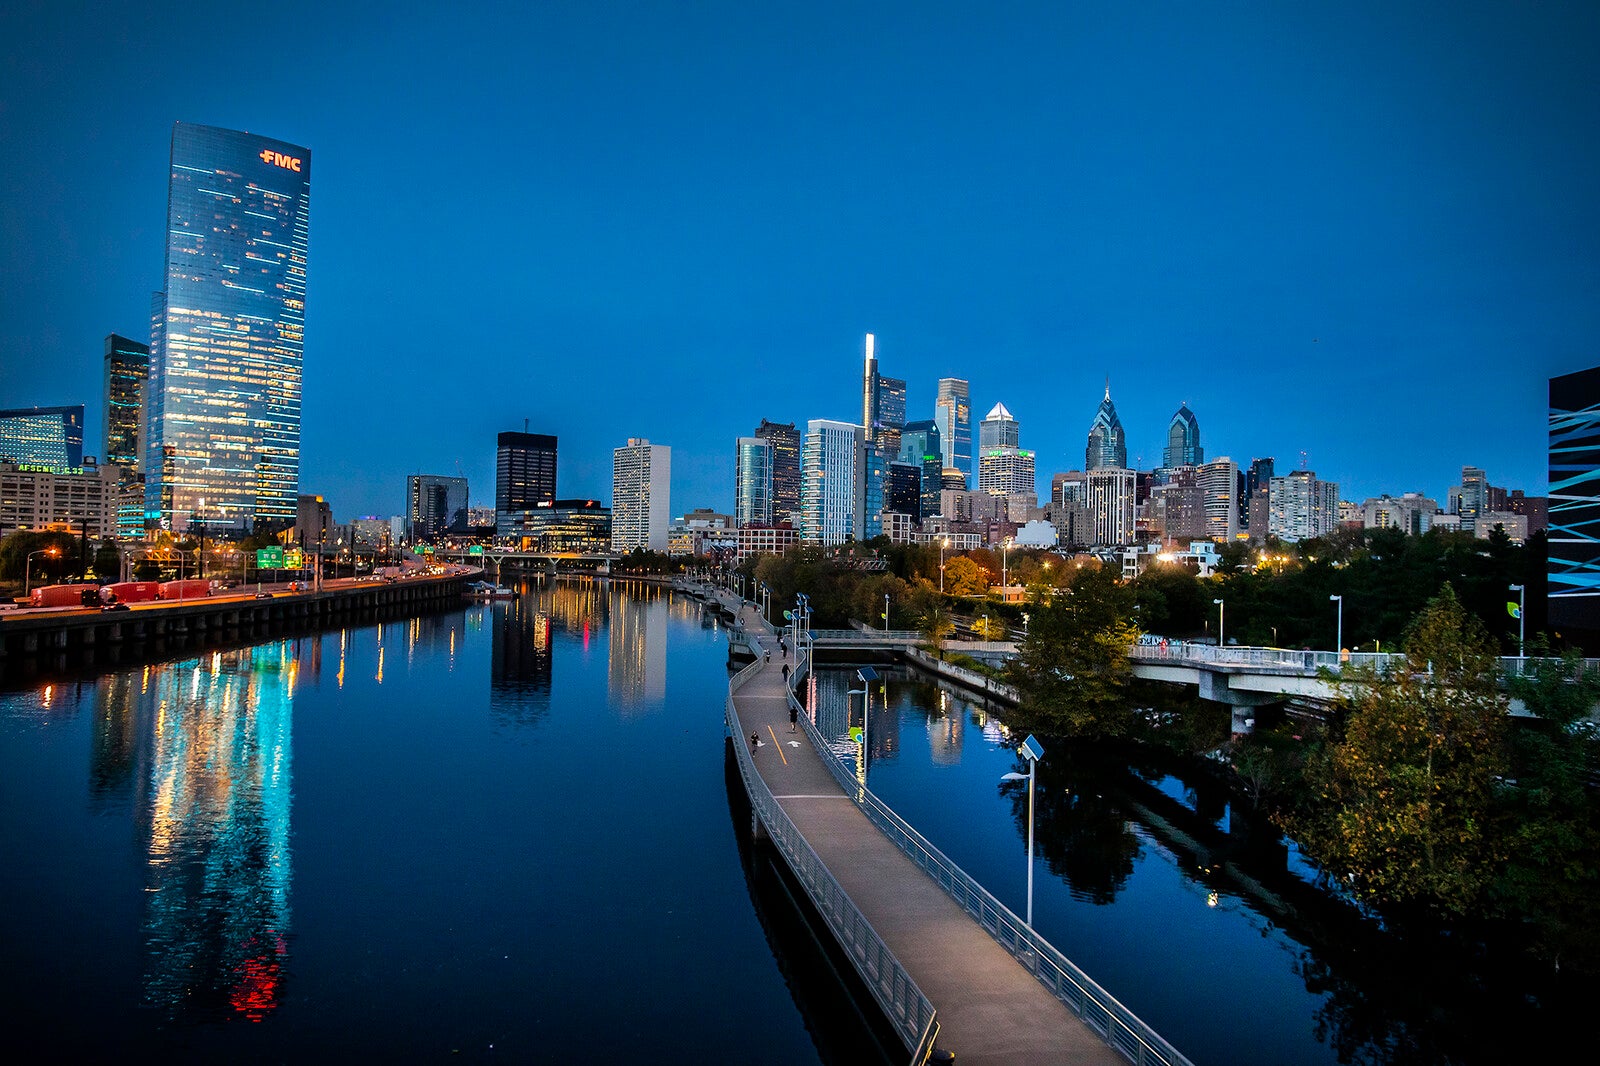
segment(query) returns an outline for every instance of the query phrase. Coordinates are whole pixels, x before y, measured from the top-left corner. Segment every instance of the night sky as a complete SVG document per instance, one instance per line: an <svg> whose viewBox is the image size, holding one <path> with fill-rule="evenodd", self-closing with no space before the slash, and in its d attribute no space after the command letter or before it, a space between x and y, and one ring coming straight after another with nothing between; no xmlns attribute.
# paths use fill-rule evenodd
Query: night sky
<svg viewBox="0 0 1600 1066"><path fill-rule="evenodd" d="M328 496L338 519L401 512L406 473L467 474L474 504L493 504L495 434L527 426L560 437L559 495L610 498L611 450L633 435L673 446L672 510L733 508L734 441L762 420L859 419L862 334L876 332L882 372L908 379L908 419L930 418L938 376L970 378L974 425L998 401L1015 413L1047 494L1051 472L1077 467L1107 375L1135 457L1158 466L1169 416L1185 400L1198 415L1207 458L1276 455L1280 472L1307 462L1348 499L1420 489L1442 502L1464 463L1485 467L1493 484L1544 492L1547 377L1600 363L1599 4L987 4L565 3L473 5L478 14L337 3L86 5L10 1L0 21L0 406L87 404L86 452L100 451L102 337L113 331L147 341L149 294L161 284L169 140L174 119L244 129L307 146L314 153L301 491Z"/></svg>

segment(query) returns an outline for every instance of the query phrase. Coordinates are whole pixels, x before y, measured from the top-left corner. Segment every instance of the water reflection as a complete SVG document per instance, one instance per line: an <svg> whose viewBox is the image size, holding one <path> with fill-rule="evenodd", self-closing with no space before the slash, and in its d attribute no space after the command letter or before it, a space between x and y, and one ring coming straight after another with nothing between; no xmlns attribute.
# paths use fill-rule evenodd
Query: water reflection
<svg viewBox="0 0 1600 1066"><path fill-rule="evenodd" d="M524 596L514 601L494 604L483 608L492 632L489 710L498 721L521 726L537 725L550 713L553 673L553 657L551 643L552 617L544 608L544 597Z"/></svg>
<svg viewBox="0 0 1600 1066"><path fill-rule="evenodd" d="M609 645L608 662L608 694L612 707L625 713L658 708L664 702L666 689L668 612L659 607L660 591L652 586L633 590L613 582L606 601Z"/></svg>
<svg viewBox="0 0 1600 1066"><path fill-rule="evenodd" d="M153 704L148 746L149 769L140 821L146 831L144 945L143 1003L175 1015L188 1012L239 1015L258 1022L279 1004L290 935L290 823L292 702L299 661L297 648L284 641L148 669L148 704Z"/></svg>

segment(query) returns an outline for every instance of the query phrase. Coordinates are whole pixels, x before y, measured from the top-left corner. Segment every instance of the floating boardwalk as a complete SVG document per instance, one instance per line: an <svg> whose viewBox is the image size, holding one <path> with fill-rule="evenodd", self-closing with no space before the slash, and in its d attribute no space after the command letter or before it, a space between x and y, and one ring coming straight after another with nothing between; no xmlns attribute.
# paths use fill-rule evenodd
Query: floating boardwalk
<svg viewBox="0 0 1600 1066"><path fill-rule="evenodd" d="M842 771L811 726L789 734L789 694L782 679L782 664L798 665L777 652L775 636L752 634L753 642L772 646L772 661L750 664L730 682L727 719L758 827L772 838L906 1045L911 1062L923 1062L934 1049L954 1054L956 1063L1187 1063L1186 1059L1096 985ZM739 613L746 627L764 626L753 609Z"/></svg>

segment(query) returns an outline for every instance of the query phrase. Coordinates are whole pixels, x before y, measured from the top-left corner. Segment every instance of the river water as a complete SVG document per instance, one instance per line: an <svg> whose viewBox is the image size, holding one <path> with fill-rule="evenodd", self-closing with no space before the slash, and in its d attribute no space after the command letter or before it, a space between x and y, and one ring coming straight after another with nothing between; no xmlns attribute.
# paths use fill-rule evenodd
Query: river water
<svg viewBox="0 0 1600 1066"><path fill-rule="evenodd" d="M519 600L224 649L176 650L149 664L12 667L0 685L0 999L11 1022L5 1046L27 1061L501 1060L807 1063L869 1061L882 1027L857 1015L850 978L838 978L767 851L747 846L748 813L730 780L721 719L727 679L725 634L693 601L618 581L535 586ZM1409 1002L1302 938L1221 875L1217 851L1191 852L1139 820L1148 813L1227 828L1226 804L1164 771L1084 753L1047 751L1041 778L1035 924L1073 960L1199 1064L1446 1060L1436 997L1414 988ZM998 780L1017 763L998 718L952 689L894 672L873 694L871 787L1018 914L1024 910L1026 795ZM849 673L819 677L819 718L843 737ZM1292 852L1266 847L1267 866L1293 867Z"/></svg>

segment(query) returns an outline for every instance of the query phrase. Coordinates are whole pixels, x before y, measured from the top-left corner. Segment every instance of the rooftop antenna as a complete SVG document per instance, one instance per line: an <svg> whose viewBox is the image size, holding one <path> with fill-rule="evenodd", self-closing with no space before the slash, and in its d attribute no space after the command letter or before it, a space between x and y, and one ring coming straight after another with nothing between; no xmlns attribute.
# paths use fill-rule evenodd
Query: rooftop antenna
<svg viewBox="0 0 1600 1066"><path fill-rule="evenodd" d="M525 434L529 432L530 419L525 418Z"/></svg>

